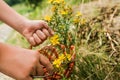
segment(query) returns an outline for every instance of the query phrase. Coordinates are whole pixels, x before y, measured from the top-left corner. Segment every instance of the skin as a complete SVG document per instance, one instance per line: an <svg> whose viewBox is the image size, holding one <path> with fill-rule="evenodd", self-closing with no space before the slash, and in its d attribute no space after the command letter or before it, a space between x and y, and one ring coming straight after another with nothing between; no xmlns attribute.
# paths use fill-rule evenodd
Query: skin
<svg viewBox="0 0 120 80"><path fill-rule="evenodd" d="M44 56L42 55L37 51L26 49L25 49L18 47L9 45L4 43L0 43L0 72L2 72L7 75L12 77L18 80L31 80L33 79L29 76L32 74L33 75L42 75L43 69L42 71L42 66L44 66L49 70L47 71L52 72L53 67L49 60ZM22 16L16 12L11 8L2 0L0 0L0 20L11 26L14 29L24 36L32 46L36 46L42 43L49 37L53 35L54 33L50 28L45 21L39 20L30 20Z"/></svg>
<svg viewBox="0 0 120 80"><path fill-rule="evenodd" d="M40 52L37 51L29 50L14 46L11 46L6 44L0 43L0 50L1 48L0 53L1 53L0 56L0 71L7 75L12 77L18 80L31 80L33 79L29 76L32 75L42 75L43 69L42 71L42 66L40 65L46 66L46 68L50 71L52 70L52 66L49 61L46 57L38 53ZM39 74L36 74L37 73Z"/></svg>

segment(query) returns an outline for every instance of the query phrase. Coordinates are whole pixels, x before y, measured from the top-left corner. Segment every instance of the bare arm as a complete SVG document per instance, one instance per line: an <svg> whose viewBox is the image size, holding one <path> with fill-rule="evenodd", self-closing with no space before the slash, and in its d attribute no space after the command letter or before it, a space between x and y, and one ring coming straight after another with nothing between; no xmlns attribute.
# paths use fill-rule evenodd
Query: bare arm
<svg viewBox="0 0 120 80"><path fill-rule="evenodd" d="M16 12L10 7L2 0L0 0L0 20L1 20L12 27L16 30L20 32L22 32L23 29L26 21L27 21L27 19Z"/></svg>
<svg viewBox="0 0 120 80"><path fill-rule="evenodd" d="M53 33L53 32L50 28L45 21L39 20L30 20L22 16L15 11L10 7L2 0L0 0L0 20L1 20L12 27L13 28L23 35L28 41L31 45L35 46L40 44L46 40L47 38L48 37L54 34Z"/></svg>
<svg viewBox="0 0 120 80"><path fill-rule="evenodd" d="M19 80L32 80L32 78L30 76L31 72L35 72L33 71L36 70L38 71L36 72L40 74L34 74L36 75L40 75L41 72L42 74L42 69L40 67L41 65L45 66L50 72L52 70L52 66L48 59L42 55L40 54L36 51L25 49L13 46L8 45L3 43L0 43L0 72L2 72L6 74L7 75ZM11 8L2 0L0 0L0 20L4 22L9 25L23 35L29 41L31 45L35 46L41 43L45 40L50 36L54 33L53 32L48 26L46 22L39 20L31 20L27 19L16 12Z"/></svg>

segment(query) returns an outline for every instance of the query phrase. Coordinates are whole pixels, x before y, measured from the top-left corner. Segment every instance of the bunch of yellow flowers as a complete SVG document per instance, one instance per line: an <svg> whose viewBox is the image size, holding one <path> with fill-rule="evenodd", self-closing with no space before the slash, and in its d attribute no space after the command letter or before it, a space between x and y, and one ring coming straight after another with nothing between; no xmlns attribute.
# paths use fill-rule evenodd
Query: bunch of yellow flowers
<svg viewBox="0 0 120 80"><path fill-rule="evenodd" d="M50 41L52 45L55 45L60 44L59 40L59 36L58 35L54 35L54 36L50 38Z"/></svg>
<svg viewBox="0 0 120 80"><path fill-rule="evenodd" d="M55 35L54 36L50 38L50 41L51 45L55 46L57 49L58 47L61 53L59 54L59 58L54 61L53 64L54 66L58 68L64 60L68 60L69 61L71 57L70 50L70 46L75 44L75 41L74 34L71 33L70 28L70 27L74 21L72 20L73 18L73 11L71 7L72 6L67 5L65 1L66 0L48 0L48 1L52 6L51 5L52 16L45 16L44 20L46 20L55 32ZM61 49L59 47L61 44L65 46L65 47L64 51L61 51ZM82 15L79 11L76 15L76 17L82 16ZM64 54L60 54L62 53L69 53L65 55Z"/></svg>
<svg viewBox="0 0 120 80"><path fill-rule="evenodd" d="M62 63L66 61L66 59L70 61L71 59L71 55L69 54L64 55L66 54L60 54L59 58L54 61L53 64L55 67L59 68L60 67Z"/></svg>
<svg viewBox="0 0 120 80"><path fill-rule="evenodd" d="M45 16L44 20L46 20L51 28L55 31L55 35L49 39L51 45L55 47L58 52L58 58L54 59L54 61L52 61L52 63L56 69L57 67L58 71L60 69L66 69L66 67L68 67L67 63L71 62L72 58L71 60L72 55L76 52L76 48L75 50L77 44L76 43L77 39L76 35L78 31L80 26L86 22L84 18L82 18L82 14L81 12L77 12L75 15L74 13L71 6L67 5L65 1L66 0L48 0L48 2L52 5L51 8L52 15L50 17L49 15ZM66 66L61 66L61 65L65 65Z"/></svg>

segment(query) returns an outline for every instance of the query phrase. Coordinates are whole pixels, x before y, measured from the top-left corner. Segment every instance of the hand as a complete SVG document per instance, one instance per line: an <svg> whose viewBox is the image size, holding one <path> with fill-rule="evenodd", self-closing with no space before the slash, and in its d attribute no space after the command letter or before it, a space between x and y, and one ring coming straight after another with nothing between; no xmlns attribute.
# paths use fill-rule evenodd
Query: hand
<svg viewBox="0 0 120 80"><path fill-rule="evenodd" d="M25 24L27 25L25 25L23 30L22 33L26 38L28 41L32 46L36 46L40 44L45 41L48 37L52 36L54 33L50 28L45 21L39 20L28 20L28 22L27 20Z"/></svg>
<svg viewBox="0 0 120 80"><path fill-rule="evenodd" d="M46 67L48 71L52 71L53 68L51 64L47 58L42 55L38 52L37 51L29 50L17 47L6 45L0 44L0 45L2 49L0 52L0 71L7 75L12 77L18 80L32 80L31 76L30 78L31 72L34 75L38 75L38 76L42 75L42 73L43 71L41 66L45 66Z"/></svg>

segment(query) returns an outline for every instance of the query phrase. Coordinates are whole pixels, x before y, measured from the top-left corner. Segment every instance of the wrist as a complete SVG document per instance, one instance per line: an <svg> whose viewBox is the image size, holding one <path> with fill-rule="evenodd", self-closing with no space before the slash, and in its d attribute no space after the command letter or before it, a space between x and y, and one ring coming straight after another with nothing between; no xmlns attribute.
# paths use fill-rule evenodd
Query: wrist
<svg viewBox="0 0 120 80"><path fill-rule="evenodd" d="M23 31L26 29L29 22L29 20L25 18L17 25L17 29L16 30L21 34L23 34Z"/></svg>
<svg viewBox="0 0 120 80"><path fill-rule="evenodd" d="M22 24L21 22L20 29L17 31L24 36L25 37L26 37L25 32L29 32L29 28L32 26L30 26L31 20L27 19L26 18L23 22Z"/></svg>

